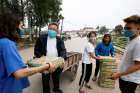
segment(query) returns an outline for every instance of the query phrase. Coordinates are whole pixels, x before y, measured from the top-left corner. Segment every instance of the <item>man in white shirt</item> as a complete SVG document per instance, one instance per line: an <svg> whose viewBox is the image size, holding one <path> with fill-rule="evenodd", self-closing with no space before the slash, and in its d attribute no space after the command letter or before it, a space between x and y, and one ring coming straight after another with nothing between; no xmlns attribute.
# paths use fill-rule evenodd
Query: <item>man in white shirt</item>
<svg viewBox="0 0 140 93"><path fill-rule="evenodd" d="M66 59L66 51L64 43L62 39L58 36L57 37L58 29L58 24L54 23L50 23L52 24L49 24L48 29L48 33L39 37L36 42L34 50L34 53L35 57L39 58L40 57L44 55L44 56L51 57L64 57L62 58ZM56 69L56 71L50 74L42 74L43 91L43 93L51 93L49 81L50 80L50 76L52 76L53 84L54 86L53 91L56 93L62 93L64 92L60 89L59 85L60 75L62 71L62 70L63 69L60 68Z"/></svg>
<svg viewBox="0 0 140 93"><path fill-rule="evenodd" d="M136 88L139 83L140 85L140 34L139 36L140 30L140 16L136 15L134 15L129 17L125 19L124 20L124 21L126 24L124 28L124 35L127 37L129 37L130 41L125 49L121 62L120 70L119 72L112 75L111 78L115 80L115 79L119 78L119 86L122 93L135 93Z"/></svg>

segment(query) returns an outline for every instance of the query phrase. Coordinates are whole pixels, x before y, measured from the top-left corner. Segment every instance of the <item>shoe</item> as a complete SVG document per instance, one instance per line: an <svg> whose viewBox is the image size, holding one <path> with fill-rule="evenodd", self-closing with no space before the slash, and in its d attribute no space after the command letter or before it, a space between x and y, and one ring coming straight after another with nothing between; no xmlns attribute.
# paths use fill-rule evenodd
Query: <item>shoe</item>
<svg viewBox="0 0 140 93"><path fill-rule="evenodd" d="M53 92L57 93L62 93L64 92L60 89L59 89Z"/></svg>
<svg viewBox="0 0 140 93"><path fill-rule="evenodd" d="M94 88L90 85L86 84L85 87L89 89L93 89Z"/></svg>
<svg viewBox="0 0 140 93"><path fill-rule="evenodd" d="M85 91L83 90L79 90L79 93L85 93Z"/></svg>
<svg viewBox="0 0 140 93"><path fill-rule="evenodd" d="M52 93L49 91L43 91L43 93Z"/></svg>
<svg viewBox="0 0 140 93"><path fill-rule="evenodd" d="M84 91L83 87L79 89L79 93L85 93L85 89Z"/></svg>

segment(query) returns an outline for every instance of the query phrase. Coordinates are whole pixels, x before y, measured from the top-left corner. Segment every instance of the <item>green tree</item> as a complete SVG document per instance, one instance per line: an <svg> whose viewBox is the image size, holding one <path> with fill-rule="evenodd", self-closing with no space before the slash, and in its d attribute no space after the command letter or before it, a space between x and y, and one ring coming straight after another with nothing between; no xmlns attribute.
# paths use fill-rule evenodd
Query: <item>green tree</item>
<svg viewBox="0 0 140 93"><path fill-rule="evenodd" d="M31 3L29 7L31 8L29 9L27 7L28 12L30 10L32 12L30 12L32 15L33 16L35 25L41 27L49 23L50 22L49 20L50 18L52 22L59 22L60 18L59 15L60 17L60 11L62 10L60 6L62 3L62 1L60 0L30 0Z"/></svg>
<svg viewBox="0 0 140 93"><path fill-rule="evenodd" d="M98 29L100 30L98 31L100 34L104 34L108 32L109 30L106 26L102 26Z"/></svg>
<svg viewBox="0 0 140 93"><path fill-rule="evenodd" d="M16 15L18 16L16 17L19 17L22 21L24 18L24 13L23 4L23 0L18 1L20 0L0 0L0 13L12 13Z"/></svg>
<svg viewBox="0 0 140 93"><path fill-rule="evenodd" d="M117 27L116 25L114 30L117 35L121 35L123 30L123 26L121 25L117 25Z"/></svg>
<svg viewBox="0 0 140 93"><path fill-rule="evenodd" d="M7 12L11 12L15 14L23 20L25 15L28 17L29 24L29 28L30 34L31 34L34 27L39 28L39 32L41 31L41 27L45 26L46 25L50 22L50 18L51 20L51 22L59 22L63 17L60 13L60 11L63 9L60 7L62 3L62 0L0 0L0 13L3 13L9 11Z"/></svg>

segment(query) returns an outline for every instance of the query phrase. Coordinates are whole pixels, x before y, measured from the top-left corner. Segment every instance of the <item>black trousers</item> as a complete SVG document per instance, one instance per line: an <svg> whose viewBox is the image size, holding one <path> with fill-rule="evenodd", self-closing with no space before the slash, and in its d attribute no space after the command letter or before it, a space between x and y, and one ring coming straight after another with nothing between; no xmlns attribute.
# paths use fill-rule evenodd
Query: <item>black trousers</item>
<svg viewBox="0 0 140 93"><path fill-rule="evenodd" d="M79 82L79 86L83 86L85 82L88 83L90 79L92 72L92 64L93 63L89 64L82 63L82 74Z"/></svg>
<svg viewBox="0 0 140 93"><path fill-rule="evenodd" d="M121 91L121 93L135 93L136 89L138 84L132 82L121 80L123 79L119 79L119 87Z"/></svg>
<svg viewBox="0 0 140 93"><path fill-rule="evenodd" d="M98 60L96 60L96 64L94 76L96 77L98 74L100 66L100 61Z"/></svg>
<svg viewBox="0 0 140 93"><path fill-rule="evenodd" d="M56 91L60 88L59 87L60 81L59 83L60 77L62 70L63 69L59 68L57 69L56 70L56 71L50 74L42 74L42 79L43 89L43 93L50 93L50 81L49 83L50 79L50 76L52 76L52 79L54 87L53 90Z"/></svg>

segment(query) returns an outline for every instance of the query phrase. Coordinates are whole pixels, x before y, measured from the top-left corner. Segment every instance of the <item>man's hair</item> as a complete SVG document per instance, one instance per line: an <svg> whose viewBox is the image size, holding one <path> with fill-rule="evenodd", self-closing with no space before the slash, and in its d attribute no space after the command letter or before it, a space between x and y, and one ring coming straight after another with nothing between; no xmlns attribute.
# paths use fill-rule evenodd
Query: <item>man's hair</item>
<svg viewBox="0 0 140 93"><path fill-rule="evenodd" d="M55 22L52 22L51 24L50 22L48 26L53 25L57 26L57 28L59 28L59 24Z"/></svg>
<svg viewBox="0 0 140 93"><path fill-rule="evenodd" d="M92 31L88 33L87 36L89 39L93 33L96 37L97 35L95 31Z"/></svg>
<svg viewBox="0 0 140 93"><path fill-rule="evenodd" d="M14 15L10 13L2 13L4 14L0 14L0 38L7 38L13 41L18 41L19 40L19 36L17 32L17 28L19 27L17 27L19 22L18 18Z"/></svg>
<svg viewBox="0 0 140 93"><path fill-rule="evenodd" d="M126 23L132 23L139 24L140 26L140 16L136 15L132 15L132 16L125 18L124 21Z"/></svg>

